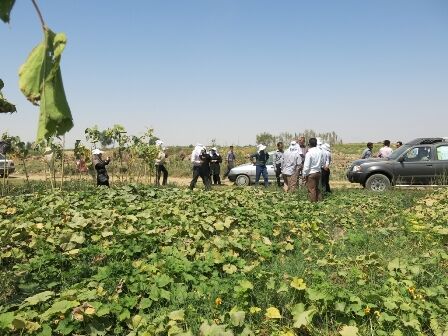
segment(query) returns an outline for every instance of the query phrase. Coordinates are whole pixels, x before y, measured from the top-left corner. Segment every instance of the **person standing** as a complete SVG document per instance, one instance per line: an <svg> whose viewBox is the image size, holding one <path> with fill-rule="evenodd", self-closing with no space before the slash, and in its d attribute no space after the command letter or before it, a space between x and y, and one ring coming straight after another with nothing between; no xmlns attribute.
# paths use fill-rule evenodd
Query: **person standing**
<svg viewBox="0 0 448 336"><path fill-rule="evenodd" d="M234 147L232 144L229 148L229 152L228 152L226 157L227 169L223 177L224 180L228 175L229 174L231 169L235 167L236 155L235 157L234 151Z"/></svg>
<svg viewBox="0 0 448 336"><path fill-rule="evenodd" d="M107 157L105 161L102 159L102 155L104 152L99 149L95 149L92 151L93 157L93 161L94 167L97 173L97 186L103 185L109 187L109 177L107 172L106 167L110 162L110 157Z"/></svg>
<svg viewBox="0 0 448 336"><path fill-rule="evenodd" d="M367 159L371 158L373 154L372 149L373 151L373 144L372 142L368 142L367 144L367 148L362 152L361 159Z"/></svg>
<svg viewBox="0 0 448 336"><path fill-rule="evenodd" d="M321 176L321 169L323 165L323 157L322 150L317 147L317 138L309 138L309 148L305 156L303 171L303 178L305 181L308 191L308 195L311 202L316 202L322 199L321 193L319 188L319 184Z"/></svg>
<svg viewBox="0 0 448 336"><path fill-rule="evenodd" d="M190 189L193 190L196 184L200 176L204 184L205 190L211 190L210 175L210 155L206 153L206 148L201 144L197 144L192 152L191 157L191 161L193 165L193 176L192 180L190 184Z"/></svg>
<svg viewBox="0 0 448 336"><path fill-rule="evenodd" d="M321 148L323 155L323 165L321 173L322 179L321 177L321 181L323 192L330 193L331 193L331 190L329 182L330 178L330 167L332 159L331 154L331 148L329 144L328 143L324 143L321 147Z"/></svg>
<svg viewBox="0 0 448 336"><path fill-rule="evenodd" d="M255 185L258 185L261 174L262 175L264 179L264 186L268 188L268 174L266 164L269 158L269 154L264 150L266 150L266 146L260 143L257 147L257 153L251 155L251 159L254 163L256 167L256 174Z"/></svg>
<svg viewBox="0 0 448 336"><path fill-rule="evenodd" d="M301 164L300 148L296 141L292 141L288 149L284 152L281 166L281 170L284 182L284 191L293 193L296 190L298 179L299 168Z"/></svg>
<svg viewBox="0 0 448 336"><path fill-rule="evenodd" d="M277 145L277 149L275 153L274 154L273 160L276 177L278 187L281 187L280 176L281 178L282 170L282 161L284 153L284 147L283 142L278 142Z"/></svg>
<svg viewBox="0 0 448 336"><path fill-rule="evenodd" d="M378 157L381 158L389 158L393 151L391 147L390 149L390 140L384 140L383 144L384 146L379 150Z"/></svg>
<svg viewBox="0 0 448 336"><path fill-rule="evenodd" d="M303 180L302 179L302 174L303 166L306 154L308 149L307 148L305 138L304 136L300 136L298 140L299 149L299 153L301 158L301 164L298 170L298 180L299 184L301 184Z"/></svg>
<svg viewBox="0 0 448 336"><path fill-rule="evenodd" d="M156 141L156 146L158 150L158 154L156 159L155 162L156 174L155 183L158 187L160 184L160 179L162 174L163 174L163 178L162 185L167 185L168 173L168 172L165 166L167 156L166 153L166 149L163 145L163 141L159 140Z"/></svg>
<svg viewBox="0 0 448 336"><path fill-rule="evenodd" d="M403 145L402 141L397 141L396 143L396 147L397 149L401 147Z"/></svg>
<svg viewBox="0 0 448 336"><path fill-rule="evenodd" d="M220 165L222 162L222 158L220 154L218 152L216 146L211 149L210 157L211 155L211 160L210 165L211 175L213 179L213 183L216 185L221 185L220 174Z"/></svg>

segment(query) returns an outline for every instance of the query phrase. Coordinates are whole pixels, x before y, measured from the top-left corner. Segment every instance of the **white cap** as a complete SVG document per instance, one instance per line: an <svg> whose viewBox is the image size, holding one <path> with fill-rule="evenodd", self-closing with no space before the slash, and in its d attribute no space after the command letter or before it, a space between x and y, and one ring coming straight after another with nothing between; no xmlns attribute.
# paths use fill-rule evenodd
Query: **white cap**
<svg viewBox="0 0 448 336"><path fill-rule="evenodd" d="M211 150L216 151L217 151L217 148L216 147L212 147Z"/></svg>
<svg viewBox="0 0 448 336"><path fill-rule="evenodd" d="M327 151L330 151L330 145L328 143L324 143L321 147L323 149Z"/></svg>
<svg viewBox="0 0 448 336"><path fill-rule="evenodd" d="M293 146L297 145L297 142L293 140L293 141L290 142L290 145Z"/></svg>
<svg viewBox="0 0 448 336"><path fill-rule="evenodd" d="M258 150L260 151L266 149L266 146L262 144L258 144L260 145L257 145Z"/></svg>
<svg viewBox="0 0 448 336"><path fill-rule="evenodd" d="M53 152L51 147L46 147L44 153L44 155L52 154L52 152Z"/></svg>
<svg viewBox="0 0 448 336"><path fill-rule="evenodd" d="M99 149L93 149L92 152L93 155L98 155L104 153L104 152Z"/></svg>

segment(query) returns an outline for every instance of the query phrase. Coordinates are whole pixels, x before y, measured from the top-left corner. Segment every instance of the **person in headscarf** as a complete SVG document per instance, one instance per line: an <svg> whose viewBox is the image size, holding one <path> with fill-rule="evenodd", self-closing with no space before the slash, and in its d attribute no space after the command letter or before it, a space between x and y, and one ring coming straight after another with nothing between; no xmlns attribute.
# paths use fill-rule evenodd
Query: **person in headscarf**
<svg viewBox="0 0 448 336"><path fill-rule="evenodd" d="M266 164L269 158L269 154L265 151L266 147L266 146L262 144L258 144L260 145L257 145L257 152L252 155L251 154L251 159L255 165L256 167L256 174L255 185L258 185L259 181L261 175L263 175L264 181L264 186L267 187L269 182L268 179L268 174Z"/></svg>
<svg viewBox="0 0 448 336"><path fill-rule="evenodd" d="M109 177L107 172L106 167L110 162L110 157L107 157L106 160L103 160L102 155L104 152L99 149L95 149L92 151L93 157L93 164L95 169L97 173L97 186L103 185L109 187Z"/></svg>
<svg viewBox="0 0 448 336"><path fill-rule="evenodd" d="M218 152L216 147L213 147L210 152L211 160L210 165L211 175L213 179L213 183L216 185L221 185L220 174L220 165L222 162L222 158L220 154Z"/></svg>
<svg viewBox="0 0 448 336"><path fill-rule="evenodd" d="M211 190L210 173L210 163L211 159L210 155L206 152L206 147L201 144L197 144L192 152L191 156L191 160L193 167L193 176L192 180L190 184L190 189L193 190L200 176L204 184L206 190Z"/></svg>
<svg viewBox="0 0 448 336"><path fill-rule="evenodd" d="M289 148L284 152L281 166L281 170L284 182L284 190L288 192L293 192L296 190L298 179L298 172L301 165L302 161L300 154L301 153L299 145L295 141L291 141Z"/></svg>
<svg viewBox="0 0 448 336"><path fill-rule="evenodd" d="M331 148L329 144L325 143L321 145L321 149L323 154L323 165L321 173L321 179L322 191L327 193L331 193L331 189L329 184L330 176L330 167L332 160L331 152Z"/></svg>
<svg viewBox="0 0 448 336"><path fill-rule="evenodd" d="M160 179L162 174L163 174L163 178L162 185L166 185L167 183L168 176L168 172L165 166L167 156L166 153L166 149L163 145L163 141L159 140L156 141L156 146L158 150L158 154L156 159L155 162L156 174L155 183L158 187L160 184Z"/></svg>
<svg viewBox="0 0 448 336"><path fill-rule="evenodd" d="M283 142L278 142L277 145L277 149L275 153L274 154L273 161L276 177L278 187L282 187L281 186L280 176L282 175L282 167L281 169L284 151L284 147Z"/></svg>

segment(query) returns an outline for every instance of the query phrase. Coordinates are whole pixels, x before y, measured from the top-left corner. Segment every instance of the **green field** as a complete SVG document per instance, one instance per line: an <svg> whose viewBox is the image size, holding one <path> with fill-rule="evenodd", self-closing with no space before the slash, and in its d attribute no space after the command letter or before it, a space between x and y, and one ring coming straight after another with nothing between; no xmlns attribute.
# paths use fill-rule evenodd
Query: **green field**
<svg viewBox="0 0 448 336"><path fill-rule="evenodd" d="M358 335L446 335L448 331L448 252L448 190L424 191L392 191L382 194L340 189L318 204L309 203L302 192L292 195L259 188L229 188L207 192L177 188L158 189L134 184L109 189L95 188L85 185L71 187L75 191L38 192L0 198L0 335Z"/></svg>

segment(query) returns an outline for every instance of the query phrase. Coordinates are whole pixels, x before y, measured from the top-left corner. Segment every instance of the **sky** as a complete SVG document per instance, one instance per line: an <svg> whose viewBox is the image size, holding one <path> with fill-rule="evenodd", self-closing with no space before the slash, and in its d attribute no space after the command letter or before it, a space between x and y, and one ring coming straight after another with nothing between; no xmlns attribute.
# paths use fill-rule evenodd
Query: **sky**
<svg viewBox="0 0 448 336"><path fill-rule="evenodd" d="M53 31L67 33L68 43L62 57L61 69L68 101L71 108L75 126L66 136L66 147L73 146L75 139L85 139L84 130L95 125L102 129L121 123L131 135L142 135L148 127L168 145L209 144L213 138L220 145L237 145L254 144L258 133L300 132L308 128L321 132L335 131L345 142L381 141L385 139L407 141L420 136L448 136L448 0L277 0L135 0L126 2L113 0L38 0L45 21ZM37 133L38 109L25 99L18 88L18 69L34 46L42 40L42 32L38 18L30 0L17 0L12 12L10 24L0 23L0 77L5 83L4 96L16 105L18 112L13 114L0 114L0 131L20 136L24 141L33 141Z"/></svg>

